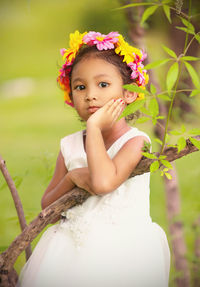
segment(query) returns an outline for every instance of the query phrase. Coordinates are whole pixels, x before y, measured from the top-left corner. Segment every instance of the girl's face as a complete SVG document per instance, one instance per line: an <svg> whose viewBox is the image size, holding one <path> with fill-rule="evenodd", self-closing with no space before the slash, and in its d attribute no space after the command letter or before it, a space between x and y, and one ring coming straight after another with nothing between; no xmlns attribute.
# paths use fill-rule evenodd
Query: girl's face
<svg viewBox="0 0 200 287"><path fill-rule="evenodd" d="M109 100L113 99L117 99L123 96L123 81L121 75L116 66L113 65L102 59L97 58L91 57L82 60L78 63L77 63L72 72L71 82L72 96L74 105L78 113L85 122L90 116L92 114L101 107L105 105Z"/></svg>

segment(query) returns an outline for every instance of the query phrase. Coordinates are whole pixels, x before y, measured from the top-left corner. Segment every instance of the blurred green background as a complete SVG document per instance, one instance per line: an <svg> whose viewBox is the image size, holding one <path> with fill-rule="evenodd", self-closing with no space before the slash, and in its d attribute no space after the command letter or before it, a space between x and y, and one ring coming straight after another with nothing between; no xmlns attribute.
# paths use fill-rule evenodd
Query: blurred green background
<svg viewBox="0 0 200 287"><path fill-rule="evenodd" d="M24 209L27 221L30 222L40 211L40 200L53 172L61 138L83 128L83 124L79 120L73 109L64 105L62 91L57 87L56 79L62 60L59 52L60 48L68 48L68 35L77 29L82 32L92 30L107 33L111 31L118 31L127 37L128 24L123 10L111 10L119 6L119 2L115 0L79 0L75 1L65 0L1 0L0 5L0 136L0 154L6 161L8 170L15 181ZM176 162L181 198L181 211L180 218L183 222L187 248L187 259L192 268L193 261L195 232L192 225L200 213L200 170L199 166L200 152L197 152L181 159ZM0 205L0 246L2 252L20 232L18 221L12 198L1 174L0 177L0 192L1 196ZM162 178L157 172L151 176L151 218L163 227L168 236L169 244L171 239L169 234L167 220L164 188ZM167 27L161 25L158 31L153 30L148 31L146 38L147 51L151 59L155 60L163 57L161 46L162 42L169 46L168 39L163 32ZM189 120L186 124L186 128L199 127L200 101L197 97L190 100L197 111L193 121ZM138 124L137 126L153 137L153 130L151 124ZM15 268L19 273L25 261L23 253L16 261ZM170 280L170 286L174 286L174 279L179 275L174 270L172 257ZM158 70L157 74L164 85L165 75ZM157 144L153 141L153 150L158 149ZM179 129L180 121L172 124ZM32 242L33 248L41 235Z"/></svg>

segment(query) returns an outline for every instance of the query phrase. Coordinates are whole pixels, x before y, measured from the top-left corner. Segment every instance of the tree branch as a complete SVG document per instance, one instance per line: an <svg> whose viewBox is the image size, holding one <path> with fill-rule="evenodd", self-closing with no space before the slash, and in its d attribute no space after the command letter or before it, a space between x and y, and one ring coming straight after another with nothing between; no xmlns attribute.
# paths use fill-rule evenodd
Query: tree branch
<svg viewBox="0 0 200 287"><path fill-rule="evenodd" d="M15 185L6 167L6 164L0 154L0 169L4 177L11 192L15 206L18 216L21 229L23 231L25 228L27 226L21 201L19 196ZM27 261L32 252L31 251L31 245L29 244L26 249L25 251L26 255L26 259Z"/></svg>
<svg viewBox="0 0 200 287"><path fill-rule="evenodd" d="M20 254L37 235L53 220L62 212L79 204L81 204L91 195L83 189L75 188L63 196L39 213L39 215L25 228L21 234L16 237L7 250L0 254L0 273L2 276L2 283L6 278L7 274L3 274L10 272L17 258ZM167 155L166 159L169 161L173 161L184 156L199 150L190 142L189 138L186 141L186 147L179 153L177 152L177 148L173 147L168 148L164 151L163 155ZM149 172L150 166L153 160L149 159L143 157L135 169L130 176L131 177L145 173ZM200 135L195 137L196 139L200 140Z"/></svg>

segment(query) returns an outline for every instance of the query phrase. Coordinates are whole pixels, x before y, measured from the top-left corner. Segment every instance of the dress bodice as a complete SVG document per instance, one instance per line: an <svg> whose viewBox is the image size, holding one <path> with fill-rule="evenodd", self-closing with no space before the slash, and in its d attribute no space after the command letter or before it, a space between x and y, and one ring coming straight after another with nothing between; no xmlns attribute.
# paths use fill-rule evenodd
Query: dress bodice
<svg viewBox="0 0 200 287"><path fill-rule="evenodd" d="M122 224L130 220L133 225L136 222L147 223L152 221L149 212L149 197L150 191L149 187L150 179L150 173L146 173L128 179L112 192L102 196L96 195L91 196L81 205L76 206L62 213L68 219L67 224L71 226L71 229L76 237L77 241L81 238L81 234L86 233L87 227L99 218L102 221L109 224ZM72 170L76 168L87 167L87 157L84 148L83 131L80 131L61 139L61 151L68 171ZM108 155L113 158L124 144L130 139L137 136L145 136L150 142L150 139L147 134L135 128L132 128L117 139L107 151Z"/></svg>

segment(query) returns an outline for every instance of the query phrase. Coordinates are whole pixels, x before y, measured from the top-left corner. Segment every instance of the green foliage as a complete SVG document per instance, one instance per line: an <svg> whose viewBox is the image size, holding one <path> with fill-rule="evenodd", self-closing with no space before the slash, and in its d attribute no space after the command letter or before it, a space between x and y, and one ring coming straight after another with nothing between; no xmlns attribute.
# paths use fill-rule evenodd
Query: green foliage
<svg viewBox="0 0 200 287"><path fill-rule="evenodd" d="M167 5L163 5L163 9L166 16L170 24L172 23L171 18L170 11L170 7Z"/></svg>
<svg viewBox="0 0 200 287"><path fill-rule="evenodd" d="M170 134L174 136L178 136L177 145L169 143L170 139L168 132L168 127L170 116L172 112L173 104L176 95L179 91L177 89L181 73L183 69L183 63L189 74L196 89L191 90L190 97L193 97L200 94L200 80L195 70L189 61L199 61L200 57L194 57L186 54L189 47L195 38L200 43L200 37L199 32L196 34L194 26L190 21L190 18L186 19L186 17L178 16L184 26L177 26L176 28L186 33L185 47L182 52L178 57L174 51L165 45L162 45L163 50L171 57L149 63L144 68L147 70L159 67L171 61L175 61L168 69L166 77L166 85L167 91L157 93L156 87L151 82L149 91L145 90L144 94L146 95L146 102L148 99L148 103L144 103L140 107L139 104L133 106L134 111L139 109L143 114L142 118L137 119L136 123L143 123L151 121L153 125L156 125L159 119L164 119L164 116L159 115L159 106L157 100L157 98L170 102L169 110L166 121L165 132L163 141L156 139L154 140L161 145L161 150L160 157L157 158L154 154L147 153L143 153L144 156L151 159L158 159L153 161L150 169L152 172L158 170L161 164L166 167L161 170L161 176L165 175L169 180L172 176L168 173L168 169L172 169L172 165L165 159L161 158L165 146L170 146L177 147L178 153L186 147L186 141L183 135L186 133L186 129L183 124L180 131L175 130L171 130ZM158 3L135 3L124 6L121 8L141 6L139 5L147 6L151 6L146 8L141 17L141 24L147 21L155 12L161 6L170 24L171 22L171 9L173 9L174 2L169 0L165 0ZM125 88L138 93L142 92L141 88L131 85L126 85ZM131 105L125 109L124 114L132 114ZM194 144L199 147L199 141L192 138ZM188 34L193 35L193 37L188 44ZM200 130L195 130L196 133L200 134Z"/></svg>
<svg viewBox="0 0 200 287"><path fill-rule="evenodd" d="M156 5L154 6L152 6L146 9L143 14L142 16L141 23L142 25L151 15L155 14L154 13L158 8L158 6Z"/></svg>
<svg viewBox="0 0 200 287"><path fill-rule="evenodd" d="M150 159L157 159L157 156L151 153L147 152L142 152L142 155Z"/></svg>
<svg viewBox="0 0 200 287"><path fill-rule="evenodd" d="M174 51L164 45L162 45L162 46L166 53L170 55L172 57L176 59L177 57Z"/></svg>
<svg viewBox="0 0 200 287"><path fill-rule="evenodd" d="M130 84L125 84L127 85L123 85L123 88L128 90L132 92L143 93L149 95L150 93L146 90L141 88L136 85Z"/></svg>
<svg viewBox="0 0 200 287"><path fill-rule="evenodd" d="M150 172L156 172L154 171L158 170L159 166L159 161L157 160L153 162L150 166Z"/></svg>
<svg viewBox="0 0 200 287"><path fill-rule="evenodd" d="M197 89L200 89L200 83L199 78L195 70L192 66L192 65L185 61L184 60L185 67L186 65L187 70L191 77L193 83Z"/></svg>
<svg viewBox="0 0 200 287"><path fill-rule="evenodd" d="M120 120L123 117L125 117L137 111L138 110L144 105L145 101L146 100L141 100L134 102L130 104L126 107L122 113L119 118Z"/></svg>
<svg viewBox="0 0 200 287"><path fill-rule="evenodd" d="M200 141L194 138L190 137L189 138L193 145L199 149L200 151Z"/></svg>
<svg viewBox="0 0 200 287"><path fill-rule="evenodd" d="M170 94L172 89L175 84L178 77L179 67L178 63L176 61L170 68L167 74L166 84L167 86L168 93Z"/></svg>
<svg viewBox="0 0 200 287"><path fill-rule="evenodd" d="M152 69L158 67L165 64L171 60L170 58L168 59L158 60L148 64L143 68L147 70Z"/></svg>
<svg viewBox="0 0 200 287"><path fill-rule="evenodd" d="M185 148L186 144L186 141L184 137L180 137L178 140L177 145L178 149L178 153Z"/></svg>

